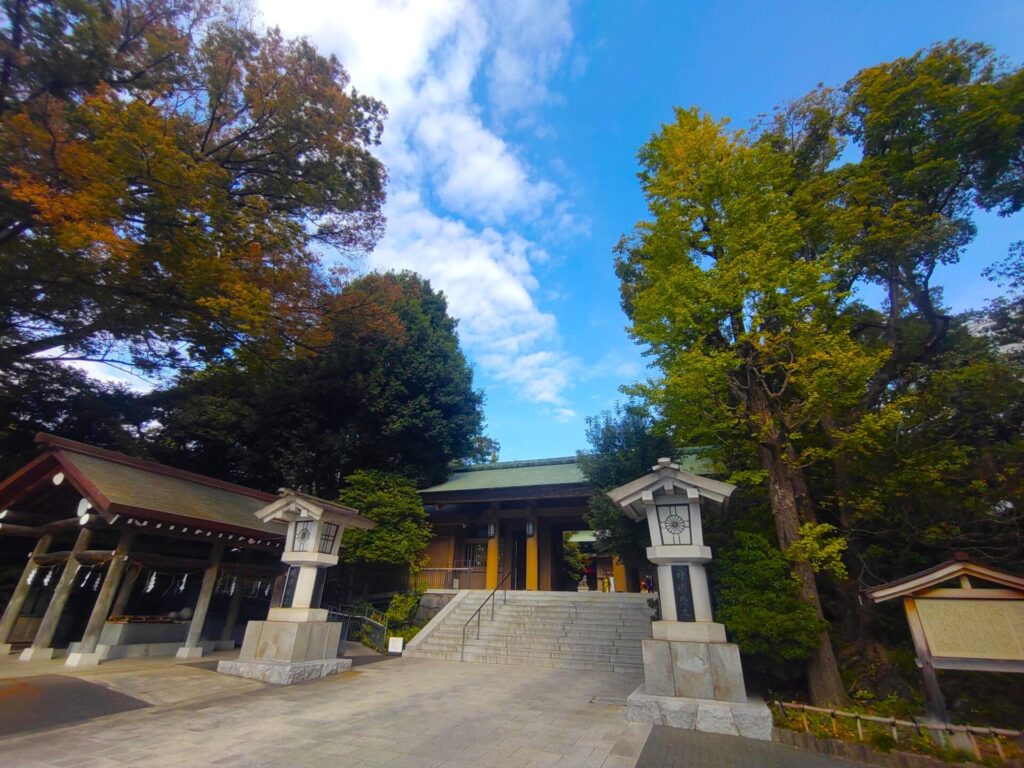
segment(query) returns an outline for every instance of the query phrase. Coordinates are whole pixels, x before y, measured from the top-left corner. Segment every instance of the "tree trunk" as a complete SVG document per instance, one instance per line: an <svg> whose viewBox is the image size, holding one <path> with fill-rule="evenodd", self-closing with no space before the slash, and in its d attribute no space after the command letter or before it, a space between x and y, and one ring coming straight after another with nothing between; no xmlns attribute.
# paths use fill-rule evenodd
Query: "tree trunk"
<svg viewBox="0 0 1024 768"><path fill-rule="evenodd" d="M813 522L813 510L801 470L794 464L785 460L786 449L762 443L759 447L759 455L763 468L768 471L770 500L781 549L784 553L799 537L799 528L802 521ZM828 632L822 631L818 645L808 663L809 694L813 705L822 706L845 704L847 699ZM818 589L813 571L807 563L796 563L795 569L800 585L800 597L815 607L817 615L823 618Z"/></svg>

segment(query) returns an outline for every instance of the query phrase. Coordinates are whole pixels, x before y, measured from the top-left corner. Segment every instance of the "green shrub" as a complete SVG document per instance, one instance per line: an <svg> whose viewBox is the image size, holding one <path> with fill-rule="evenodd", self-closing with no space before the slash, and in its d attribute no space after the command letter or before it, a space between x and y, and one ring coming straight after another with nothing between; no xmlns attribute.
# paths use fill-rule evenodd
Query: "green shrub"
<svg viewBox="0 0 1024 768"><path fill-rule="evenodd" d="M814 608L799 598L798 585L792 575L790 564L778 547L760 534L736 532L736 548L726 551L719 561L720 585L717 618L731 630L743 653L759 656L771 665L807 659L818 644L820 633L829 625L817 616Z"/></svg>
<svg viewBox="0 0 1024 768"><path fill-rule="evenodd" d="M422 596L419 592L397 593L393 596L385 614L388 627L400 628L412 624Z"/></svg>

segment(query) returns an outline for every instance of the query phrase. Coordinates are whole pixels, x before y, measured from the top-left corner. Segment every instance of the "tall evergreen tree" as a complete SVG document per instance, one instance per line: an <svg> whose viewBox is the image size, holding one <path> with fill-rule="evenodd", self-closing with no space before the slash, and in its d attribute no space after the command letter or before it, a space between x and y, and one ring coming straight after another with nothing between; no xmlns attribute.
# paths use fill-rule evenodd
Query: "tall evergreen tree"
<svg viewBox="0 0 1024 768"><path fill-rule="evenodd" d="M183 377L176 387L152 395L160 428L152 435L152 450L164 461L269 490L286 484L331 499L338 494L344 477L365 468L399 473L421 484L444 480L450 462L473 455L482 425L482 395L472 388L472 370L459 346L455 321L447 313L446 299L421 277L411 273L371 274L347 285L339 297L346 311L335 312L330 345L315 355L305 355L273 364L227 364Z"/></svg>

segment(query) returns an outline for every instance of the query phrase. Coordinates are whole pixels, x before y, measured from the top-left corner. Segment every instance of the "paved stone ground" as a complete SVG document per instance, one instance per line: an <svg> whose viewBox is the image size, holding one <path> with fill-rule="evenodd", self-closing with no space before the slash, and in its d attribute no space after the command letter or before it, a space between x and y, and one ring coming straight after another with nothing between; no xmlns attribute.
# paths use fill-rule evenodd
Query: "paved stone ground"
<svg viewBox="0 0 1024 768"><path fill-rule="evenodd" d="M625 698L641 681L635 675L383 657L354 643L347 652L357 662L352 672L310 683L283 688L215 673L217 657L233 658L234 652L187 664L170 659L120 660L85 670L66 670L59 661L20 663L13 657L0 660L0 768L42 766L205 766L367 768L378 766L425 768L716 768L854 768L860 764L803 752L788 746L625 722Z"/></svg>
<svg viewBox="0 0 1024 768"><path fill-rule="evenodd" d="M294 766L364 768L385 765L395 768L532 768L555 765L565 768L633 768L651 727L625 722L624 697L640 683L637 675L585 672L403 658L359 666L352 672L284 689L256 683L253 689L223 692L214 700L185 698L45 732L0 739L0 766L247 766ZM167 675L205 676L210 688L218 688L226 677L195 665L170 667ZM171 694L148 688L157 672L150 672L146 683L134 684L137 693L170 700Z"/></svg>
<svg viewBox="0 0 1024 768"><path fill-rule="evenodd" d="M676 729L665 726L654 726L635 768L868 768L867 764L839 759L802 751L786 745Z"/></svg>

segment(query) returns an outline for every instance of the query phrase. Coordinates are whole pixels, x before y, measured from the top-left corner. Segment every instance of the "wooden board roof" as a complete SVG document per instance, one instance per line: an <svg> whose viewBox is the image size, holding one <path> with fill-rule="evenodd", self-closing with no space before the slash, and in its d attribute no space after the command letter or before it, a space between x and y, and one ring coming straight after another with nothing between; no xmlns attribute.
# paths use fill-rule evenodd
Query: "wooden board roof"
<svg viewBox="0 0 1024 768"><path fill-rule="evenodd" d="M933 567L863 591L868 598L877 603L904 596L917 594L962 576L972 577L1020 591L1024 594L1024 578L1019 576L994 569L969 560L966 556L957 554L953 559L939 564Z"/></svg>

